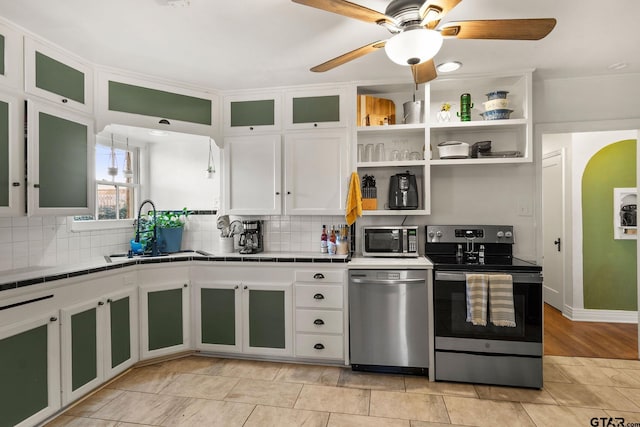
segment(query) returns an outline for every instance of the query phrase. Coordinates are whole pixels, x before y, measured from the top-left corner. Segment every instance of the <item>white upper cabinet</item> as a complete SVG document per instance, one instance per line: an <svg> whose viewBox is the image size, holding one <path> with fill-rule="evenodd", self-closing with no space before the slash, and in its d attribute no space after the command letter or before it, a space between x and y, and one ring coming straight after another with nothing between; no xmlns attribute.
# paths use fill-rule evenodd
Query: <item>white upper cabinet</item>
<svg viewBox="0 0 640 427"><path fill-rule="evenodd" d="M14 89L21 89L23 80L23 46L22 35L16 30L7 25L0 22L0 84L5 85Z"/></svg>
<svg viewBox="0 0 640 427"><path fill-rule="evenodd" d="M280 131L281 127L281 112L282 108L281 101L281 95L278 93L249 93L251 94L233 95L225 96L223 117L224 123L224 131L225 135L238 134L249 134L259 132L276 131Z"/></svg>
<svg viewBox="0 0 640 427"><path fill-rule="evenodd" d="M346 127L348 114L347 113L348 108L347 91L345 88L324 88L320 89L299 89L285 92L285 125L287 129L306 129L323 128Z"/></svg>
<svg viewBox="0 0 640 427"><path fill-rule="evenodd" d="M281 183L281 135L250 135L225 138L224 159L224 205L225 213L237 215L277 215L282 212L281 203L282 196Z"/></svg>
<svg viewBox="0 0 640 427"><path fill-rule="evenodd" d="M290 215L339 215L345 212L346 195L348 190L348 142L346 132L342 130L324 130L315 132L295 133L285 135L285 151L284 196L285 214Z"/></svg>
<svg viewBox="0 0 640 427"><path fill-rule="evenodd" d="M217 94L193 88L180 86L149 79L143 79L129 75L100 71L98 75L97 93L98 98L97 111L97 126L99 130L112 123L160 130L186 133L209 136L215 139L217 135L218 99Z"/></svg>
<svg viewBox="0 0 640 427"><path fill-rule="evenodd" d="M25 92L46 99L62 106L86 113L93 113L93 70L91 65L83 60L43 42L25 36L24 46Z"/></svg>

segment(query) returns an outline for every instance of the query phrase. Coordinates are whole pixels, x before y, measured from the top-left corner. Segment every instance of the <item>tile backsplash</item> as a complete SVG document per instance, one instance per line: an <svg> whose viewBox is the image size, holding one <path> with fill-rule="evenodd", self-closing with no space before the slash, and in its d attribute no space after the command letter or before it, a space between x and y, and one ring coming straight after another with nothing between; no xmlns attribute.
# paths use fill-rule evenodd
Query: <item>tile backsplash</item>
<svg viewBox="0 0 640 427"><path fill-rule="evenodd" d="M0 271L17 269L35 266L49 266L75 263L101 256L126 252L129 247L129 241L135 235L132 226L114 229L94 231L71 231L72 217L62 216L45 216L43 217L20 217L0 218ZM344 223L344 216L252 216L250 217L231 217L232 220L259 219L264 221L264 243L266 251L299 252L319 252L322 225L338 225ZM202 250L215 253L218 251L219 232L216 228L216 215L191 215L183 233L182 249Z"/></svg>

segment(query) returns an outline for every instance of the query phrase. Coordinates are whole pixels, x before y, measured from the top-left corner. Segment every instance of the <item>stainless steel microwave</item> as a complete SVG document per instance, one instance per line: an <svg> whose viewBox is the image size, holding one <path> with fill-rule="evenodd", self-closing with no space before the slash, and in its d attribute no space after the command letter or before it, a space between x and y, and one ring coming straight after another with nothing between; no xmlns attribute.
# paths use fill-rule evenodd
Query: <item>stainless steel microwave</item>
<svg viewBox="0 0 640 427"><path fill-rule="evenodd" d="M362 248L363 256L380 257L418 257L418 226L365 226L363 229L363 241Z"/></svg>

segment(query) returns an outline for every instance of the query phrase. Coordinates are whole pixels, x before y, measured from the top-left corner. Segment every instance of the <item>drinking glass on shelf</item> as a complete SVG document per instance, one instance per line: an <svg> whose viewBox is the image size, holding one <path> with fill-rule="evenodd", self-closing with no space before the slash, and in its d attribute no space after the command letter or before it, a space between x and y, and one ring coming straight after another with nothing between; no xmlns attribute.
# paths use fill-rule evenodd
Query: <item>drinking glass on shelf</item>
<svg viewBox="0 0 640 427"><path fill-rule="evenodd" d="M390 160L393 161L399 161L400 159L400 154L398 150L392 150L390 154Z"/></svg>
<svg viewBox="0 0 640 427"><path fill-rule="evenodd" d="M374 149L374 145L372 144L367 144L365 147L365 152L364 161L367 162L371 162L373 161Z"/></svg>
<svg viewBox="0 0 640 427"><path fill-rule="evenodd" d="M363 144L358 144L357 147L357 160L358 162L362 162L364 159L365 150Z"/></svg>
<svg viewBox="0 0 640 427"><path fill-rule="evenodd" d="M421 160L422 158L422 157L421 153L417 152L411 152L409 156L410 158L410 160Z"/></svg>
<svg viewBox="0 0 640 427"><path fill-rule="evenodd" d="M384 143L378 143L375 148L375 152L374 161L384 161L385 159L385 150Z"/></svg>
<svg viewBox="0 0 640 427"><path fill-rule="evenodd" d="M406 149L402 151L401 156L401 160L409 160L409 150Z"/></svg>

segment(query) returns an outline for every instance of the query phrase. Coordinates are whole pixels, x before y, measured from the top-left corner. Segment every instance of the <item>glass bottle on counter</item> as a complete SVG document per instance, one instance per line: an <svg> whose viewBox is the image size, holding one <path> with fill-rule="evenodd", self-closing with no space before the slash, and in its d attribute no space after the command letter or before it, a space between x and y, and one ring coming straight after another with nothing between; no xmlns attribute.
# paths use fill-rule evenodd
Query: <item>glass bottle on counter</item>
<svg viewBox="0 0 640 427"><path fill-rule="evenodd" d="M340 255L344 255L348 254L348 227L346 224L339 227L339 231L336 254Z"/></svg>
<svg viewBox="0 0 640 427"><path fill-rule="evenodd" d="M328 253L328 237L327 232L326 225L322 225L321 242L321 253Z"/></svg>
<svg viewBox="0 0 640 427"><path fill-rule="evenodd" d="M337 253L336 252L337 247L336 240L335 226L333 226L332 224L331 230L328 241L328 253L332 255Z"/></svg>

